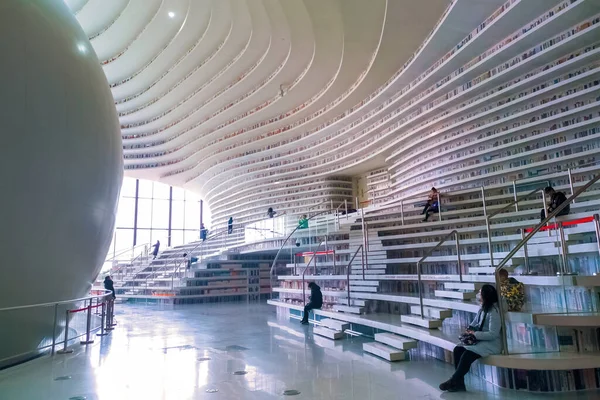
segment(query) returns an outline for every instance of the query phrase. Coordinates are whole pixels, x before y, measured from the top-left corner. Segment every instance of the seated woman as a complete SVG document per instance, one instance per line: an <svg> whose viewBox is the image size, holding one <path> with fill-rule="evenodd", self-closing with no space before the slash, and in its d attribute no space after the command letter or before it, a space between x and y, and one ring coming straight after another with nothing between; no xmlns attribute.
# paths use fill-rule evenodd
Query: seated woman
<svg viewBox="0 0 600 400"><path fill-rule="evenodd" d="M438 199L439 193L435 187L432 188L428 196L428 199L426 203L422 212L425 216L422 222L427 222L430 214L439 212L439 203Z"/></svg>
<svg viewBox="0 0 600 400"><path fill-rule="evenodd" d="M464 380L464 376L468 373L473 362L482 357L501 353L502 349L501 330L501 322L498 304L499 300L497 290L491 285L487 284L482 287L478 296L481 307L477 315L461 338L463 342L468 341L462 338L470 336L473 344L462 344L455 347L453 351L454 355L455 372L449 380L439 385L440 390L452 392L466 391Z"/></svg>
<svg viewBox="0 0 600 400"><path fill-rule="evenodd" d="M267 216L270 218L273 218L275 216L276 212L277 211L274 211L272 207L269 207L267 212Z"/></svg>

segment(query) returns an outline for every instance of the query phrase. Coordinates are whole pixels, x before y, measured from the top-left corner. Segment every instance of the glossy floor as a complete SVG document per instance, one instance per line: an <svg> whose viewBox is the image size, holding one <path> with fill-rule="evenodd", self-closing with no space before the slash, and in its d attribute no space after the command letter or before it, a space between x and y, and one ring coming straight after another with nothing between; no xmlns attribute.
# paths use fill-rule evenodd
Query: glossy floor
<svg viewBox="0 0 600 400"><path fill-rule="evenodd" d="M233 399L338 399L343 400L462 399L598 399L598 393L555 395L536 395L498 389L475 378L468 378L469 393L442 393L436 387L452 373L452 366L436 360L390 363L362 353L363 338L345 339L336 343L312 334L312 328L277 316L273 307L262 304L243 304L166 306L150 305L117 305L117 329L87 348L76 346L75 354L46 357L0 372L0 400L77 400L140 400ZM283 396L284 390L298 390L301 394L294 396Z"/></svg>

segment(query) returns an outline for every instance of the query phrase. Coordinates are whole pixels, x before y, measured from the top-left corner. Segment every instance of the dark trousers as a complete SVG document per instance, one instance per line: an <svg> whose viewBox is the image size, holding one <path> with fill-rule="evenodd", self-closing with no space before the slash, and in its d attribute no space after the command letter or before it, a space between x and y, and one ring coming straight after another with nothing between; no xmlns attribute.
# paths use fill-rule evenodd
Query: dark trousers
<svg viewBox="0 0 600 400"><path fill-rule="evenodd" d="M228 225L228 234L231 234L233 230L233 226L232 225Z"/></svg>
<svg viewBox="0 0 600 400"><path fill-rule="evenodd" d="M302 322L308 322L309 314L311 310L316 309L320 309L322 305L316 304L312 304L314 303L310 302L304 306L304 312Z"/></svg>
<svg viewBox="0 0 600 400"><path fill-rule="evenodd" d="M451 380L456 383L460 384L464 384L464 376L468 373L473 362L482 357L481 356L461 346L456 346L453 351L454 357L455 372L452 377Z"/></svg>
<svg viewBox="0 0 600 400"><path fill-rule="evenodd" d="M437 202L433 203L434 204L428 202L424 207L424 208L421 214L424 215L426 220L429 218L430 214L431 213L435 213L439 212L438 205L438 203Z"/></svg>
<svg viewBox="0 0 600 400"><path fill-rule="evenodd" d="M557 216L561 216L568 215L570 211L570 205L566 207L557 214ZM544 209L542 209L540 215L540 221L543 221L546 217L546 210Z"/></svg>

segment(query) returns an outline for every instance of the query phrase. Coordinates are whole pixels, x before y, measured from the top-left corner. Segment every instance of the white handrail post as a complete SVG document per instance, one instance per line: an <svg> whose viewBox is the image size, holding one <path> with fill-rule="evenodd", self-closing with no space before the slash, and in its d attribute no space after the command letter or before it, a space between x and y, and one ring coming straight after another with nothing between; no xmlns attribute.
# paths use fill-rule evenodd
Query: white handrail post
<svg viewBox="0 0 600 400"><path fill-rule="evenodd" d="M568 168L568 175L570 188L571 192L571 196L572 195L575 193L574 188L572 173L572 172L571 168ZM575 199L573 199L572 203L575 204Z"/></svg>
<svg viewBox="0 0 600 400"><path fill-rule="evenodd" d="M566 242L563 224L562 222L557 222L560 236L561 254L563 266L563 275L576 275L578 274L571 270L568 261L568 248Z"/></svg>
<svg viewBox="0 0 600 400"><path fill-rule="evenodd" d="M423 319L425 318L424 313L423 295L423 291L421 273L421 265L420 260L417 264L418 285L419 293L419 299L421 318Z"/></svg>
<svg viewBox="0 0 600 400"><path fill-rule="evenodd" d="M482 195L482 199L484 216L486 220L486 228L488 245L490 258L490 267L494 268L493 252L492 237L491 232L490 219L487 214L487 210L485 192L484 187L481 188Z"/></svg>
<svg viewBox="0 0 600 400"><path fill-rule="evenodd" d="M442 212L441 201L439 191L437 194L438 210L438 214L439 220L441 223L442 219Z"/></svg>
<svg viewBox="0 0 600 400"><path fill-rule="evenodd" d="M344 199L345 210L346 220L348 220L348 206L347 199Z"/></svg>
<svg viewBox="0 0 600 400"><path fill-rule="evenodd" d="M462 264L460 250L460 243L459 234L457 231L455 234L456 245L457 257L457 261L459 276L459 281L463 283L463 279Z"/></svg>
<svg viewBox="0 0 600 400"><path fill-rule="evenodd" d="M512 182L513 186L513 195L514 199L515 211L517 212L519 211L517 195L516 185L516 181L513 180Z"/></svg>
<svg viewBox="0 0 600 400"><path fill-rule="evenodd" d="M524 253L524 259L526 271L523 275L532 275L529 260L528 250L527 243L525 243L523 247ZM525 232L522 228L521 233L521 240L524 240L525 236Z"/></svg>
<svg viewBox="0 0 600 400"><path fill-rule="evenodd" d="M401 225L404 226L404 209L403 205L404 199L401 199L400 203L401 219Z"/></svg>

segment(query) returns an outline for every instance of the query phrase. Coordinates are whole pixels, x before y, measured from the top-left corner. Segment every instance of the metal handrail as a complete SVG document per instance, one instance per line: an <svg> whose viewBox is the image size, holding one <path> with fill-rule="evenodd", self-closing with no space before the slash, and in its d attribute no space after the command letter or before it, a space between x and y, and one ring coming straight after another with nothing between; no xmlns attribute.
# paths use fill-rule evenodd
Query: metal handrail
<svg viewBox="0 0 600 400"><path fill-rule="evenodd" d="M421 272L421 264L437 249L444 243L453 235L456 235L457 256L459 276L460 276L460 282L462 282L462 268L460 254L460 246L458 232L457 230L453 230L445 235L433 248L429 249L417 263L417 272L419 295L419 301L421 314L421 318L424 319L425 317L424 313L423 294Z"/></svg>
<svg viewBox="0 0 600 400"><path fill-rule="evenodd" d="M44 307L58 305L67 304L98 298L104 297L112 294L112 292L108 290L104 289L91 289L100 291L101 290L105 292L104 294L86 296L81 298L66 300L45 303L41 303L28 305L7 307L3 308L0 308L0 312L18 310L39 307Z"/></svg>
<svg viewBox="0 0 600 400"><path fill-rule="evenodd" d="M517 197L516 192L516 187L513 180L513 188L514 200L507 204L505 206L489 215L487 213L485 190L483 187L481 188L482 194L483 210L485 218L488 247L488 250L490 258L490 266L494 268L493 248L491 228L491 219L513 206L515 206L515 209L518 213L518 204L523 200L528 198L539 191L542 191L542 198L543 208L545 209L546 205L545 200L545 196L543 191L546 186L542 186L538 187L524 195ZM528 257L526 257L526 265L527 269L526 273L530 274Z"/></svg>
<svg viewBox="0 0 600 400"><path fill-rule="evenodd" d="M350 298L350 276L351 266L359 250L363 252L364 254L364 250L363 245L360 245L357 249L354 254L351 258L347 266L346 275L347 273L347 305L350 306L351 299ZM364 279L364 263L363 265L363 281Z"/></svg>
<svg viewBox="0 0 600 400"><path fill-rule="evenodd" d="M272 297L273 289L273 282L272 280L273 276L273 272L275 268L276 263L280 254L287 242L292 236L299 228L299 226L296 226L287 237L286 237L281 246L278 250L274 259L271 266L269 278L270 280L271 291L271 295ZM317 216L332 211L328 209L329 210L324 210L308 218L309 221L313 218Z"/></svg>
<svg viewBox="0 0 600 400"><path fill-rule="evenodd" d="M594 184L600 180L600 173L579 189L563 202L554 210L550 213L546 213L546 217L527 234L501 261L496 268L494 275L496 288L500 288L499 272L518 251L537 233L551 220L557 216L563 209L570 205L572 201ZM502 339L503 343L503 355L508 351L508 345L505 326L505 319L503 301L498 302L499 307L501 322L503 329Z"/></svg>
<svg viewBox="0 0 600 400"><path fill-rule="evenodd" d="M509 203L508 203L502 208L498 210L497 210L488 216L486 218L490 219L503 212L509 208L531 196L539 191L541 191L547 186L540 186L524 195L521 196L516 198Z"/></svg>
<svg viewBox="0 0 600 400"><path fill-rule="evenodd" d="M368 211L365 213L373 213L381 211L387 208L391 208L399 206L402 208L403 206L403 202L407 200L424 197L428 192L424 192L399 199L393 200L388 203L384 204L384 205ZM580 165L570 168L566 171L569 176L571 171L572 171L600 164L600 161L594 161ZM454 192L464 192L466 189L460 189L455 191L446 191L442 193L444 197L450 197L455 195ZM538 176L536 177L542 178L547 175L551 175L556 174L560 172L566 172L564 171L552 171ZM519 179L512 181L513 189L521 181L527 179L531 179L531 177L526 177L528 178ZM528 184L535 184L535 182L527 183Z"/></svg>
<svg viewBox="0 0 600 400"><path fill-rule="evenodd" d="M135 252L135 249L142 246L147 246L151 244L149 243L142 243L144 244L139 244L131 247L124 250L119 250L119 252L115 252L111 258L109 258L105 259L105 263L106 262L114 261L116 258L117 257L128 252Z"/></svg>
<svg viewBox="0 0 600 400"><path fill-rule="evenodd" d="M311 258L306 265L302 274L303 295L303 300L305 303L305 274L308 269L309 269L310 265L310 264L317 255L317 253L319 249L325 242L321 242L317 248L313 253L313 254ZM314 275L316 275L316 259L315 262Z"/></svg>

